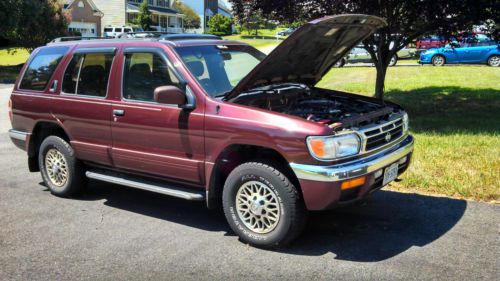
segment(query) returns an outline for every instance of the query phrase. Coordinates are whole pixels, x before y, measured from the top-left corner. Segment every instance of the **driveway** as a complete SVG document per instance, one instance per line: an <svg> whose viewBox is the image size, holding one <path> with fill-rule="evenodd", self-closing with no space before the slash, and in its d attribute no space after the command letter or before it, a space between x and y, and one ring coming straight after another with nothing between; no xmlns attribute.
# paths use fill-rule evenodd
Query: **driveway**
<svg viewBox="0 0 500 281"><path fill-rule="evenodd" d="M500 206L448 198L384 191L378 192L365 204L327 212L312 213L304 234L289 248L279 251L270 251L253 248L241 243L229 228L220 212L208 211L203 203L191 202L105 183L91 182L86 193L78 199L63 199L52 196L42 184L40 174L28 172L25 153L12 145L6 132L9 127L7 109L9 87L0 86L0 280L77 280L81 279L132 280L140 279L171 280L326 280L340 279L349 280L497 280L500 275Z"/></svg>

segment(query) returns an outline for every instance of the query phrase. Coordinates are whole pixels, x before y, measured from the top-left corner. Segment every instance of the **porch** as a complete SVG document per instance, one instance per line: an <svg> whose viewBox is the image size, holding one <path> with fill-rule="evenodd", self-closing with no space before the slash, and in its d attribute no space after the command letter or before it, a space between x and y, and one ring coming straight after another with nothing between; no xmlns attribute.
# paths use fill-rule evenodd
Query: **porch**
<svg viewBox="0 0 500 281"><path fill-rule="evenodd" d="M172 33L184 33L183 22L183 17L184 15L173 9L167 8L153 7L153 6L149 8L150 12L151 10L153 23L151 27L157 31ZM137 6L131 4L127 4L126 14L127 18L127 22L134 22L137 16L139 11Z"/></svg>

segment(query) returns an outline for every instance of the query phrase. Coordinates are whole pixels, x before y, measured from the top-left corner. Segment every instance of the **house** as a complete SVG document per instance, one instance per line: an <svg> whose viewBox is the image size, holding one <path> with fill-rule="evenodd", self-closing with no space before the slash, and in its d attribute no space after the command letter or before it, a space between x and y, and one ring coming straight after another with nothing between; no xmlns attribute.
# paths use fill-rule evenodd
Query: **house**
<svg viewBox="0 0 500 281"><path fill-rule="evenodd" d="M190 30L190 32L203 33L208 31L208 22L210 18L219 13L232 18L230 9L227 5L225 1L219 0L180 0L185 4L189 6L199 15L200 19L200 28L198 29Z"/></svg>
<svg viewBox="0 0 500 281"><path fill-rule="evenodd" d="M71 13L71 22L68 27L69 34L81 34L81 36L90 37L101 36L101 18L103 17L103 13L98 8L92 0L70 0L64 2L64 11Z"/></svg>
<svg viewBox="0 0 500 281"><path fill-rule="evenodd" d="M151 27L159 31L166 31L172 33L183 33L183 14L172 8L174 0L93 0L96 5L104 14L101 20L102 25L101 30L106 26L120 26L129 25L136 18L139 11L139 5L144 1L148 1L148 7L152 14L153 20L153 26Z"/></svg>

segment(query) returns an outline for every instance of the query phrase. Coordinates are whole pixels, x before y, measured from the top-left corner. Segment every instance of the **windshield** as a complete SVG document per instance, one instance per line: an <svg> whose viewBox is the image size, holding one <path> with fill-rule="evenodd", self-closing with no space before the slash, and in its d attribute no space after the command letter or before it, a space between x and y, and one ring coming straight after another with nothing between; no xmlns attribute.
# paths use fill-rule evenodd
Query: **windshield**
<svg viewBox="0 0 500 281"><path fill-rule="evenodd" d="M231 91L265 56L264 54L252 47L243 45L208 45L206 46L193 46L177 47L176 50L187 67L208 94L213 97L220 97Z"/></svg>

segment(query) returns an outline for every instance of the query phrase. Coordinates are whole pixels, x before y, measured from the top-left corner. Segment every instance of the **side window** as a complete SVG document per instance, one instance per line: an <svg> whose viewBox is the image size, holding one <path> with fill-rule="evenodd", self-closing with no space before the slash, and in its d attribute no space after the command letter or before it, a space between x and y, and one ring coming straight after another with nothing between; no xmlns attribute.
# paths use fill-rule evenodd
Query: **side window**
<svg viewBox="0 0 500 281"><path fill-rule="evenodd" d="M45 48L40 50L32 60L27 68L19 86L22 89L33 90L37 90L41 91L45 89L53 73L67 51L69 47L56 47L52 48Z"/></svg>
<svg viewBox="0 0 500 281"><path fill-rule="evenodd" d="M157 87L167 85L173 85L179 87L179 81L162 57L154 53L127 53L125 57L123 85L123 97L130 100L154 102L154 91Z"/></svg>
<svg viewBox="0 0 500 281"><path fill-rule="evenodd" d="M65 72L62 87L64 93L100 97L105 97L107 92L107 87L113 58L113 54L106 54L92 53L90 54L76 54L74 55Z"/></svg>
<svg viewBox="0 0 500 281"><path fill-rule="evenodd" d="M130 28L126 28L125 27L124 32L131 32L131 29Z"/></svg>
<svg viewBox="0 0 500 281"><path fill-rule="evenodd" d="M115 28L115 32L122 32L122 28Z"/></svg>

